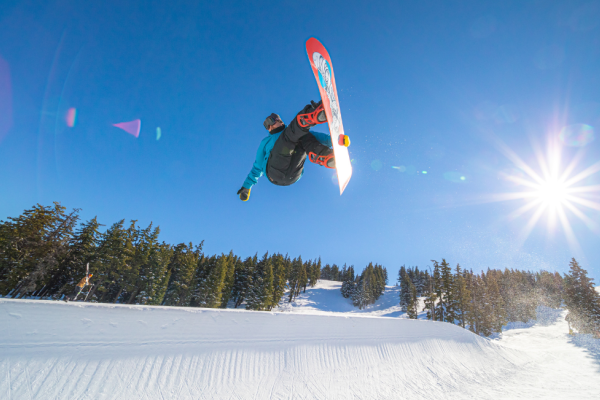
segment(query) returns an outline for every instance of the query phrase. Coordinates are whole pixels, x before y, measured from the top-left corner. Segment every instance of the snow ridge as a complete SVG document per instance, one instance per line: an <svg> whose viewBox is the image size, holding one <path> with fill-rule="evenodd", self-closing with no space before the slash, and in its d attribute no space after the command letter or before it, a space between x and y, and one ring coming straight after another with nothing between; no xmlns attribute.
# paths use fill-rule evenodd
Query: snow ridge
<svg viewBox="0 0 600 400"><path fill-rule="evenodd" d="M523 388L527 387L527 398L548 398L549 393L561 393L561 398L574 398L570 394L600 395L598 384L567 392L563 385L572 385L574 377L567 374L554 385L550 380L540 385L539 366L549 360L541 353L527 352L516 333L509 344L482 338L454 325L429 321L369 316L388 313L380 303L361 314L325 312L318 310L319 296L334 296L334 284L323 283L312 295L310 289L298 299L312 305L312 314L297 313L290 304L286 312L259 312L188 308L135 306L0 299L0 318L7 323L0 324L0 398L5 399L275 399L289 398L310 399L432 399L482 399L523 397ZM576 371L584 382L599 381L597 368L586 375ZM340 297L330 308L339 309L347 300ZM555 326L550 323L543 328L550 329Z"/></svg>

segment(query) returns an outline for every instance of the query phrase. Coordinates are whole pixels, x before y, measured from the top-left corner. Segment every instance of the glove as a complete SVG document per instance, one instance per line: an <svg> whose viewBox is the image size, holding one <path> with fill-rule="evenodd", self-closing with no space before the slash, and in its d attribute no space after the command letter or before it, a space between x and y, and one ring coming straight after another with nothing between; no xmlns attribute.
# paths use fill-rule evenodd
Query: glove
<svg viewBox="0 0 600 400"><path fill-rule="evenodd" d="M318 101L320 102L315 102L311 100L311 104L308 105L304 107L302 111L298 114L306 114L314 112L322 103L322 100Z"/></svg>
<svg viewBox="0 0 600 400"><path fill-rule="evenodd" d="M237 193L239 196L240 200L244 201L248 201L250 196L250 191L252 190L244 187L242 187Z"/></svg>

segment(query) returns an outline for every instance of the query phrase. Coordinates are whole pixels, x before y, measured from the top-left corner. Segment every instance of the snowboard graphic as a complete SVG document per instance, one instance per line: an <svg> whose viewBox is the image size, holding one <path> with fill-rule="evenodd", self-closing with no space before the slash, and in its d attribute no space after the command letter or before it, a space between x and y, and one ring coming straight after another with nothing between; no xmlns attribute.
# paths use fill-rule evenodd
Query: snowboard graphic
<svg viewBox="0 0 600 400"><path fill-rule="evenodd" d="M338 181L341 195L349 182L352 174L352 169L349 155L347 147L339 144L339 137L344 134L334 75L329 54L323 45L316 38L310 38L306 43L306 48L309 60L318 85L325 112L326 112L334 153Z"/></svg>

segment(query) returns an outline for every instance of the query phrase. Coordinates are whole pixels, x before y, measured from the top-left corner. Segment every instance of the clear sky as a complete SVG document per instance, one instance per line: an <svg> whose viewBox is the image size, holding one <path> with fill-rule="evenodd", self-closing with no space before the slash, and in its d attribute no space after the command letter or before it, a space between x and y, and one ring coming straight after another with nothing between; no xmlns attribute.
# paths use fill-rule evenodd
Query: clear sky
<svg viewBox="0 0 600 400"><path fill-rule="evenodd" d="M318 2L280 1L5 1L0 8L0 219L17 215L34 204L58 201L68 208L80 208L84 220L96 216L107 226L123 218L161 225L161 239L171 243L204 241L207 254L232 251L243 257L267 251L287 253L362 269L369 261L387 266L393 279L400 265L426 267L440 258L476 271L490 267L567 272L570 258L575 256L594 278L600 279L600 173L596 171L600 157L600 1L322 1ZM316 36L327 48L332 58L345 130L352 140L353 178L341 197L329 170L307 162L303 178L291 187L277 187L262 177L245 203L235 195L251 168L259 142L267 133L261 122L273 111L287 122L319 92L306 55L305 41ZM138 139L111 124L141 119L141 130ZM495 202L507 193L529 192L526 198ZM552 180L565 173L577 182ZM314 128L328 133L326 124Z"/></svg>

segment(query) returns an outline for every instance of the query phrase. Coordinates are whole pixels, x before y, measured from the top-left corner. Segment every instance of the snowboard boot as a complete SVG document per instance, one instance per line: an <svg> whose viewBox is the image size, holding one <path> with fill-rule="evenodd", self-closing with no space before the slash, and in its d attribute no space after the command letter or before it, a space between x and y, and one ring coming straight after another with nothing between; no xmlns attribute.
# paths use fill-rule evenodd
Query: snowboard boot
<svg viewBox="0 0 600 400"><path fill-rule="evenodd" d="M322 102L315 103L314 101L311 101L311 106L307 106L303 111L306 112L302 114L298 114L297 119L299 125L303 128L309 127L327 122L327 119Z"/></svg>
<svg viewBox="0 0 600 400"><path fill-rule="evenodd" d="M333 152L327 155L317 155L316 153L310 152L309 155L309 160L312 162L330 169L335 169L336 167L335 160Z"/></svg>

